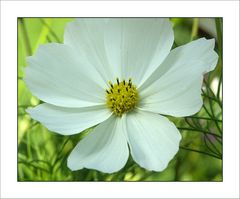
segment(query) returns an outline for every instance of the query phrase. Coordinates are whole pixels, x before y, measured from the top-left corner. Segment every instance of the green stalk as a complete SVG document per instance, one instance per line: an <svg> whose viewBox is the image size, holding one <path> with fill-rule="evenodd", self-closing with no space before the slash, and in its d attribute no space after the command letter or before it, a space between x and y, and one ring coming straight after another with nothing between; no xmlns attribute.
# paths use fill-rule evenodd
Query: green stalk
<svg viewBox="0 0 240 199"><path fill-rule="evenodd" d="M191 40L190 38L191 42L194 38L196 38L198 33L198 29L199 19L197 18L193 18L192 30L191 35Z"/></svg>
<svg viewBox="0 0 240 199"><path fill-rule="evenodd" d="M218 102L219 105L222 109L222 103L219 99L219 98L216 97L212 89L211 89L209 81L210 81L210 73L208 76L208 81L207 83L205 79L204 78L204 82L206 86L207 90L207 94L202 90L204 96L208 97L208 98L213 100L217 102ZM210 90L210 92L212 96L212 98L209 93L209 92Z"/></svg>
<svg viewBox="0 0 240 199"><path fill-rule="evenodd" d="M208 136L207 137L205 133L204 137L204 141L208 149L209 150L213 153L219 155L221 155L221 153L214 144ZM207 144L207 140L209 142L214 149L215 150L210 149L212 148Z"/></svg>
<svg viewBox="0 0 240 199"><path fill-rule="evenodd" d="M219 56L221 60L220 61L222 60L222 18L216 18L215 21L217 33L218 45L219 52Z"/></svg>
<svg viewBox="0 0 240 199"><path fill-rule="evenodd" d="M61 41L52 29L41 17L40 20L44 26L45 25L49 30L49 31L58 43L61 43Z"/></svg>
<svg viewBox="0 0 240 199"><path fill-rule="evenodd" d="M209 120L214 120L220 122L221 122L223 121L218 119L205 117L197 116L188 116L184 118L191 118L192 120L192 118L196 119Z"/></svg>
<svg viewBox="0 0 240 199"><path fill-rule="evenodd" d="M213 109L213 105L212 100L209 100L210 109L212 117L215 118L216 118L215 115L215 113ZM207 89L207 95L209 95L209 90L211 91L214 96L215 96L213 91L211 90L210 85L210 73L208 76L208 81L206 85L208 85L208 88L210 89ZM222 131L218 123L219 122L214 121L217 128L220 133L222 134Z"/></svg>
<svg viewBox="0 0 240 199"><path fill-rule="evenodd" d="M222 157L216 156L218 155L211 154L207 152L202 151L194 149L191 149L186 147L180 146L179 148L181 149L190 151L195 152L206 155L216 158L222 160Z"/></svg>
<svg viewBox="0 0 240 199"><path fill-rule="evenodd" d="M184 130L191 131L201 132L205 134L208 134L219 138L223 138L221 136L210 132L206 131L202 129L189 128L185 127L176 127L180 130Z"/></svg>
<svg viewBox="0 0 240 199"><path fill-rule="evenodd" d="M222 81L222 72L219 79L219 80L217 94L217 98L220 99L220 92Z"/></svg>
<svg viewBox="0 0 240 199"><path fill-rule="evenodd" d="M26 50L26 54L29 56L32 55L32 51L31 47L30 42L27 31L24 19L23 18L19 18L19 22L21 26L22 34L24 39L23 39Z"/></svg>
<svg viewBox="0 0 240 199"><path fill-rule="evenodd" d="M203 96L208 98L209 99L214 101L218 103L218 104L222 109L222 104L219 100L219 99L209 96L203 91L201 92L203 92L202 95Z"/></svg>

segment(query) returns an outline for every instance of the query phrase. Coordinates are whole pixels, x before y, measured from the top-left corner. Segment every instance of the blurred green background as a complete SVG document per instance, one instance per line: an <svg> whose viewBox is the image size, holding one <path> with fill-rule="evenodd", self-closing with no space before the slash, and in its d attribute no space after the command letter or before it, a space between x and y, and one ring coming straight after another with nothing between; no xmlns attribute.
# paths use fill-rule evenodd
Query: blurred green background
<svg viewBox="0 0 240 199"><path fill-rule="evenodd" d="M107 174L94 170L84 169L72 172L67 167L66 160L69 154L74 147L91 129L89 129L80 134L71 136L64 136L51 132L39 123L31 119L25 111L26 107L33 107L41 102L33 96L23 81L24 73L24 67L26 67L26 57L34 54L39 45L52 42L63 42L64 26L74 18L18 18L18 158L18 181L222 181L222 78L222 18L171 18L174 28L175 40L173 48L184 44L201 37L212 38L216 38L216 47L215 49L219 56L218 64L215 70L205 76L203 85L202 94L204 101L204 105L199 113L193 116L184 118L177 118L169 117L179 129L183 137L181 143L180 149L176 156L169 164L166 170L159 172L148 171L138 166L130 157L125 167L117 173Z"/></svg>

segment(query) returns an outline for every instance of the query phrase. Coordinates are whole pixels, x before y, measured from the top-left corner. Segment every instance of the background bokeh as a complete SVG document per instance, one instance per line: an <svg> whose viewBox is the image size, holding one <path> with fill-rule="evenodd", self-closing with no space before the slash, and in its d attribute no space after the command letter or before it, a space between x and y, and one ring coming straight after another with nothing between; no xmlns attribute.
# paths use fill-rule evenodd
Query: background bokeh
<svg viewBox="0 0 240 199"><path fill-rule="evenodd" d="M201 37L212 38L216 38L216 45L215 49L219 56L218 64L215 70L205 76L202 91L202 96L204 101L204 105L199 113L193 116L184 118L178 118L168 117L178 128L182 135L182 139L180 149L176 156L169 164L166 170L159 172L148 171L138 166L130 157L125 167L117 173L107 174L94 170L84 169L72 172L67 167L66 160L73 147L92 129L88 129L81 134L70 136L64 136L51 132L38 122L31 119L25 110L29 107L33 107L41 102L35 97L34 97L26 86L23 80L26 63L26 57L34 54L39 45L52 42L63 43L64 26L74 18L18 18L18 124L18 181L222 181L222 73L222 18L171 18L173 25L175 37L173 48L187 43L193 40Z"/></svg>

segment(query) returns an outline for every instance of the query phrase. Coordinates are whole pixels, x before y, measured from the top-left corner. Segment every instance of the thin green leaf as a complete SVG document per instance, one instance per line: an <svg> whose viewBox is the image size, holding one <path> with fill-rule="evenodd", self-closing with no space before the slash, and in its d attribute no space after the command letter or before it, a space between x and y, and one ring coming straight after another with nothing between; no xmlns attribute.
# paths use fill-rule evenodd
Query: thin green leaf
<svg viewBox="0 0 240 199"><path fill-rule="evenodd" d="M223 160L222 159L222 158L223 157L219 156L206 152L195 149L188 148L183 146L178 147L181 149L190 151L195 152L206 155L219 159Z"/></svg>

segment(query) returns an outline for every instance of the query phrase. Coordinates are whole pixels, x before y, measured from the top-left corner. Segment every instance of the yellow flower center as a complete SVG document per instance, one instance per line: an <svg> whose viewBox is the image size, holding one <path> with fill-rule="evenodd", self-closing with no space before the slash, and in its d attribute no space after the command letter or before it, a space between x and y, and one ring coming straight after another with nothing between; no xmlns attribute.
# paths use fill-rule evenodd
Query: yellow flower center
<svg viewBox="0 0 240 199"><path fill-rule="evenodd" d="M138 92L135 85L133 85L131 80L130 78L128 82L124 80L120 82L119 81L118 77L117 79L117 83L113 84L110 81L109 84L109 89L106 90L106 103L107 105L116 115L121 117L123 113L125 113L131 111L137 104L139 99Z"/></svg>

